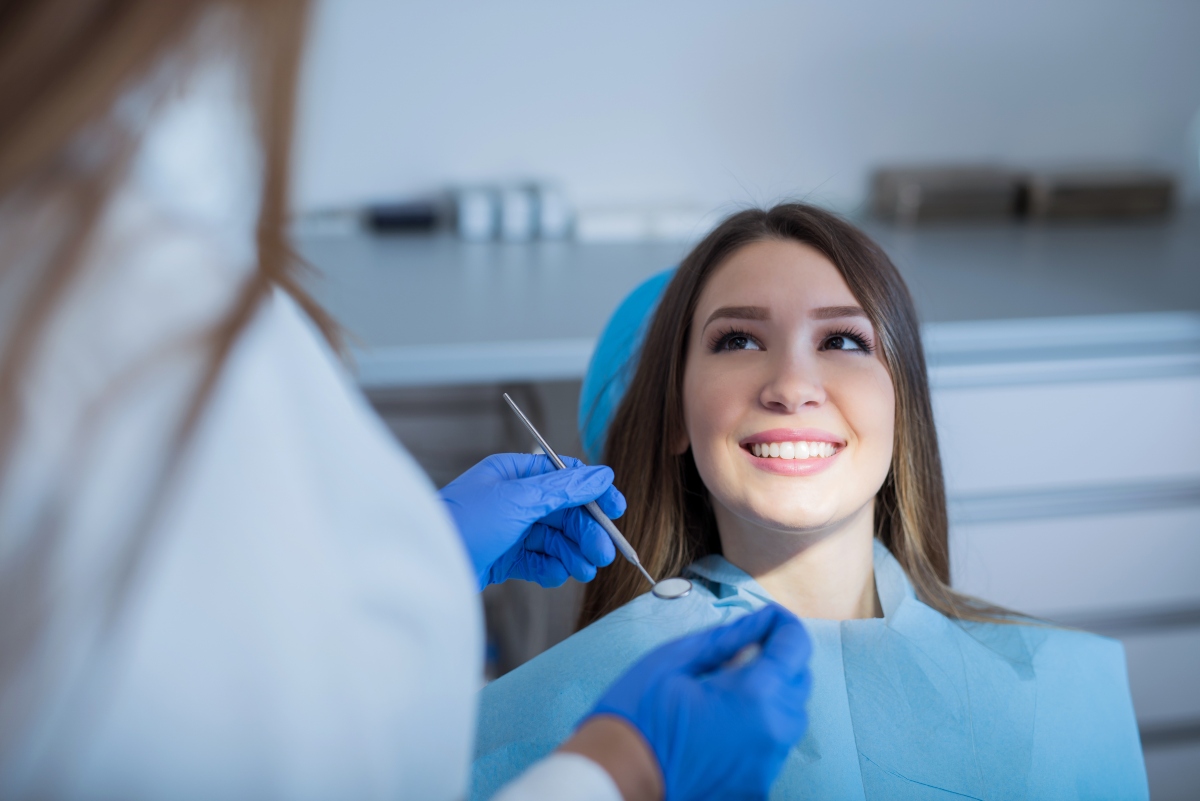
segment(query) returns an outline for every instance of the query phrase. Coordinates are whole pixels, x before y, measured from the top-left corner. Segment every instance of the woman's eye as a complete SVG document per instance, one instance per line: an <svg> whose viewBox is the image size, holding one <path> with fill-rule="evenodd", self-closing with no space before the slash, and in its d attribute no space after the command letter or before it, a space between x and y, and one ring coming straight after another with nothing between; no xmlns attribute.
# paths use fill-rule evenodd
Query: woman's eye
<svg viewBox="0 0 1200 801"><path fill-rule="evenodd" d="M731 350L761 350L759 344L751 337L745 334L735 333L731 333L724 336L719 340L714 349L718 351Z"/></svg>
<svg viewBox="0 0 1200 801"><path fill-rule="evenodd" d="M838 336L830 337L826 342L827 348L835 350L846 350L861 349L859 345L854 341L843 336Z"/></svg>
<svg viewBox="0 0 1200 801"><path fill-rule="evenodd" d="M823 349L827 350L860 351L870 351L864 340L849 334L836 334L826 338L824 342Z"/></svg>

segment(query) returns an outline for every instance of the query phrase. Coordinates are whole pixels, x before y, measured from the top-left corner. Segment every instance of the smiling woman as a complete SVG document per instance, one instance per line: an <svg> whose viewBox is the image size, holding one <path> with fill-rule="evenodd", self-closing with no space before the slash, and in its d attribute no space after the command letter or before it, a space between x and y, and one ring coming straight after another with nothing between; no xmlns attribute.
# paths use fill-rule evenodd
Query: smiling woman
<svg viewBox="0 0 1200 801"><path fill-rule="evenodd" d="M691 251L663 292L606 437L605 458L629 504L620 526L654 576L689 575L696 590L678 601L655 600L632 567L617 561L588 585L579 633L488 686L483 692L473 794L480 798L552 747L596 700L608 680L657 643L777 602L801 616L813 642L809 734L790 754L771 795L782 798L1146 797L1146 781L1120 643L1085 633L1055 629L953 591L949 585L948 528L941 467L915 306L898 272L880 248L846 221L809 205L791 204L734 214ZM618 375L588 377L587 385L608 391Z"/></svg>
<svg viewBox="0 0 1200 801"><path fill-rule="evenodd" d="M873 535L898 559L923 602L954 619L1007 621L1005 611L949 589L948 529L942 474L916 310L901 276L879 247L852 225L815 207L786 203L769 211L749 210L730 217L689 254L666 289L647 332L634 376L611 424L604 455L630 503L622 527L653 575L674 575L701 557L724 553L801 615L849 619L875 607L870 565ZM587 625L643 592L637 575L616 564L588 587L580 623ZM811 456L783 464L784 442L833 443L836 452L827 463ZM746 445L774 440L781 460L754 458ZM786 475L810 476L805 481L787 481ZM801 587L809 598L790 598Z"/></svg>
<svg viewBox="0 0 1200 801"><path fill-rule="evenodd" d="M837 269L820 251L797 240L765 240L742 247L714 272L697 299L694 318L706 322L689 330L682 396L684 435L675 449L682 458L689 448L699 476L708 492L723 555L754 577L777 599L803 617L845 619L877 616L878 610L871 573L874 500L893 462L895 395L886 363L875 345L874 328Z"/></svg>

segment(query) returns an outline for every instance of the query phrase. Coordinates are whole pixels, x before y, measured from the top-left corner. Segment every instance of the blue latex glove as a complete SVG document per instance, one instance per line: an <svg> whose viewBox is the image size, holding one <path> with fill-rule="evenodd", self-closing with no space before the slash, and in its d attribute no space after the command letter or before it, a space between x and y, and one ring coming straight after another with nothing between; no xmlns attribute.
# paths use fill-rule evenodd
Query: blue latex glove
<svg viewBox="0 0 1200 801"><path fill-rule="evenodd" d="M453 517L472 560L481 588L515 577L550 587L562 585L569 577L585 582L594 578L598 567L612 563L616 551L608 535L582 506L593 499L610 518L620 517L627 507L624 497L612 485L613 471L605 466L587 466L573 457L561 457L569 469L557 470L547 456L509 453L489 456L452 481L439 494Z"/></svg>
<svg viewBox="0 0 1200 801"><path fill-rule="evenodd" d="M774 604L732 623L671 642L651 652L614 683L589 716L608 714L626 719L641 732L657 758L663 776L666 801L690 801L694 799L765 799L792 746L800 740L809 725L805 708L812 684L807 664L812 650L808 635L796 616ZM745 664L728 664L746 645L760 644L762 653Z"/></svg>

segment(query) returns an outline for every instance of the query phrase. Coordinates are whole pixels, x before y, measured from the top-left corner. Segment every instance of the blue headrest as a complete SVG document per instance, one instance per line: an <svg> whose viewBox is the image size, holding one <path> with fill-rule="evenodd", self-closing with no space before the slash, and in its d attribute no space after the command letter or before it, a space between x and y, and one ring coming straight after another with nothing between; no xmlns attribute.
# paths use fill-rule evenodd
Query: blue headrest
<svg viewBox="0 0 1200 801"><path fill-rule="evenodd" d="M637 365L637 357L651 317L666 286L677 269L673 267L655 275L635 288L616 309L598 340L582 384L578 417L578 426L585 457L592 464L601 459L610 420L620 403Z"/></svg>

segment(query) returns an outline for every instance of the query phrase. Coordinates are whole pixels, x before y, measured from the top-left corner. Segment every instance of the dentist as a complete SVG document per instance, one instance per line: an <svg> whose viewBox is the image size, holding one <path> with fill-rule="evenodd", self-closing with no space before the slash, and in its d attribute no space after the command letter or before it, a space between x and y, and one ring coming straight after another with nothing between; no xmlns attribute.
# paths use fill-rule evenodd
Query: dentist
<svg viewBox="0 0 1200 801"><path fill-rule="evenodd" d="M556 473L542 456L490 456L438 493L361 397L336 356L337 328L299 287L284 234L295 82L306 27L304 4L293 0L11 0L0 4L0 798L463 798L483 659L479 588L514 577L555 586L571 576L586 582L615 556L610 542L579 506L594 499L613 517L625 508L608 468L582 466ZM805 732L809 641L798 620L777 607L667 645L623 675L563 745L500 793L504 799L764 798L789 749ZM762 645L761 657L735 668L728 661L750 642Z"/></svg>

